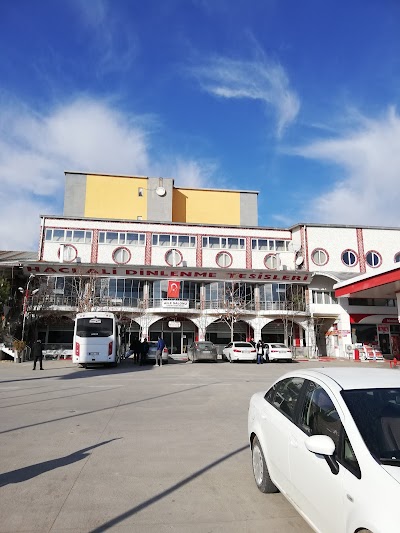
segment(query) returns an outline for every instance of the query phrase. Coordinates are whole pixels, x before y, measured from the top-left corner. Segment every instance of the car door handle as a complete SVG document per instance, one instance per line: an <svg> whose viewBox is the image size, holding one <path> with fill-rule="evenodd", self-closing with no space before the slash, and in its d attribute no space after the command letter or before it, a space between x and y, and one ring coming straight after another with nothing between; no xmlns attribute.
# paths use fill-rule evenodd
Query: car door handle
<svg viewBox="0 0 400 533"><path fill-rule="evenodd" d="M299 447L298 446L298 442L294 437L290 437L289 441L291 446L293 446L295 448Z"/></svg>

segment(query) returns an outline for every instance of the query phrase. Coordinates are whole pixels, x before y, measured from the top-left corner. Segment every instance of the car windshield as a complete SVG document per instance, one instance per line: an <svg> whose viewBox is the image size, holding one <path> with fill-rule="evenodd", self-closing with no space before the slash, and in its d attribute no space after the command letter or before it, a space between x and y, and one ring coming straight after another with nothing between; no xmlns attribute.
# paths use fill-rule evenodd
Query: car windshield
<svg viewBox="0 0 400 533"><path fill-rule="evenodd" d="M284 344L280 344L276 343L274 344L270 344L271 348L278 348L283 349L281 348L288 349Z"/></svg>
<svg viewBox="0 0 400 533"><path fill-rule="evenodd" d="M113 320L110 318L100 318L95 317L91 318L81 318L77 319L76 335L80 337L110 337L113 333Z"/></svg>
<svg viewBox="0 0 400 533"><path fill-rule="evenodd" d="M379 389L372 389L352 390L342 391L343 398L347 406L350 411L364 441L373 456L383 464L389 465L400 466L400 388L381 388Z"/></svg>
<svg viewBox="0 0 400 533"><path fill-rule="evenodd" d="M233 346L238 347L245 347L249 348L247 347L253 348L253 347L250 343L246 342L237 342L233 344L235 345Z"/></svg>

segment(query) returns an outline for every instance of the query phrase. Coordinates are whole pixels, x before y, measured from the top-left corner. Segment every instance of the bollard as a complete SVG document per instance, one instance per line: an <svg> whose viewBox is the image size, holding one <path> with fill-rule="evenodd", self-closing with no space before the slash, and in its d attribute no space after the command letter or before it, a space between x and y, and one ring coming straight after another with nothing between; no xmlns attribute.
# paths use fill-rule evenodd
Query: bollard
<svg viewBox="0 0 400 533"><path fill-rule="evenodd" d="M359 361L360 359L359 349L355 348L354 351L354 360L355 360Z"/></svg>

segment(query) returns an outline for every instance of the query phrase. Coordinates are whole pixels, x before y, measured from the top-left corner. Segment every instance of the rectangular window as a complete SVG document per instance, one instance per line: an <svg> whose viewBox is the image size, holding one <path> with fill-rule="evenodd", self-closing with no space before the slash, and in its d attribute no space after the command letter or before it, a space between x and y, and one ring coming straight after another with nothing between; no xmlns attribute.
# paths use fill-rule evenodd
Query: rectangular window
<svg viewBox="0 0 400 533"><path fill-rule="evenodd" d="M153 235L152 240L153 247L154 246L158 245L158 235Z"/></svg>
<svg viewBox="0 0 400 533"><path fill-rule="evenodd" d="M178 246L181 247L188 247L189 245L189 236L179 236L178 239Z"/></svg>
<svg viewBox="0 0 400 533"><path fill-rule="evenodd" d="M66 233L65 241L67 242L71 242L72 240L72 232L71 230L67 230Z"/></svg>
<svg viewBox="0 0 400 533"><path fill-rule="evenodd" d="M109 244L118 244L118 233L116 232L107 232L106 235L106 243Z"/></svg>
<svg viewBox="0 0 400 533"><path fill-rule="evenodd" d="M231 249L238 249L239 242L237 238L228 238L228 248Z"/></svg>
<svg viewBox="0 0 400 533"><path fill-rule="evenodd" d="M131 245L137 245L138 243L139 235L137 234L131 233L127 233L126 240L126 244Z"/></svg>
<svg viewBox="0 0 400 533"><path fill-rule="evenodd" d="M220 248L220 238L216 237L209 237L209 247L212 248Z"/></svg>
<svg viewBox="0 0 400 533"><path fill-rule="evenodd" d="M252 248L253 250L257 249L257 241L256 239L252 239Z"/></svg>
<svg viewBox="0 0 400 533"><path fill-rule="evenodd" d="M202 247L204 248L208 247L208 239L207 237L203 237L202 240Z"/></svg>
<svg viewBox="0 0 400 533"><path fill-rule="evenodd" d="M52 239L52 231L51 229L47 229L45 235L45 240L51 241Z"/></svg>
<svg viewBox="0 0 400 533"><path fill-rule="evenodd" d="M91 243L92 239L92 232L90 231L86 231L85 234L85 243Z"/></svg>
<svg viewBox="0 0 400 533"><path fill-rule="evenodd" d="M85 232L80 230L75 230L73 233L73 242L77 242L76 243L80 242L84 242Z"/></svg>
<svg viewBox="0 0 400 533"><path fill-rule="evenodd" d="M170 235L159 235L159 243L157 243L161 246L170 246Z"/></svg>
<svg viewBox="0 0 400 533"><path fill-rule="evenodd" d="M275 241L276 249L276 251L285 251L286 249L285 245L285 241L280 240L276 240L278 241Z"/></svg>
<svg viewBox="0 0 400 533"><path fill-rule="evenodd" d="M196 238L193 236L191 236L190 239L190 245L191 247L195 247L196 245Z"/></svg>
<svg viewBox="0 0 400 533"><path fill-rule="evenodd" d="M53 241L64 241L64 234L65 234L64 230L53 230Z"/></svg>
<svg viewBox="0 0 400 533"><path fill-rule="evenodd" d="M99 243L104 243L105 241L105 234L104 232L100 232L99 235Z"/></svg>

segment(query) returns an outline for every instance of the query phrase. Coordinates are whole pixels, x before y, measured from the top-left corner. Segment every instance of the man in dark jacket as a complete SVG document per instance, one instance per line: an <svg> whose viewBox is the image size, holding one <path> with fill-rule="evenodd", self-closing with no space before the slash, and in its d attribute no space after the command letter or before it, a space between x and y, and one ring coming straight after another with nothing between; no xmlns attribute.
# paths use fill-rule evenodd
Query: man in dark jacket
<svg viewBox="0 0 400 533"><path fill-rule="evenodd" d="M156 366L158 363L158 366L162 366L162 356L163 350L165 346L165 343L161 336L159 336L158 339L156 353Z"/></svg>
<svg viewBox="0 0 400 533"><path fill-rule="evenodd" d="M40 369L41 370L43 370L42 363L43 357L43 353L41 341L40 338L39 340L38 338L33 347L33 353L34 363L33 370L35 370L37 361L39 361Z"/></svg>
<svg viewBox="0 0 400 533"><path fill-rule="evenodd" d="M144 365L146 363L148 351L149 351L149 343L147 342L147 338L145 338L141 345L141 351L140 366Z"/></svg>

